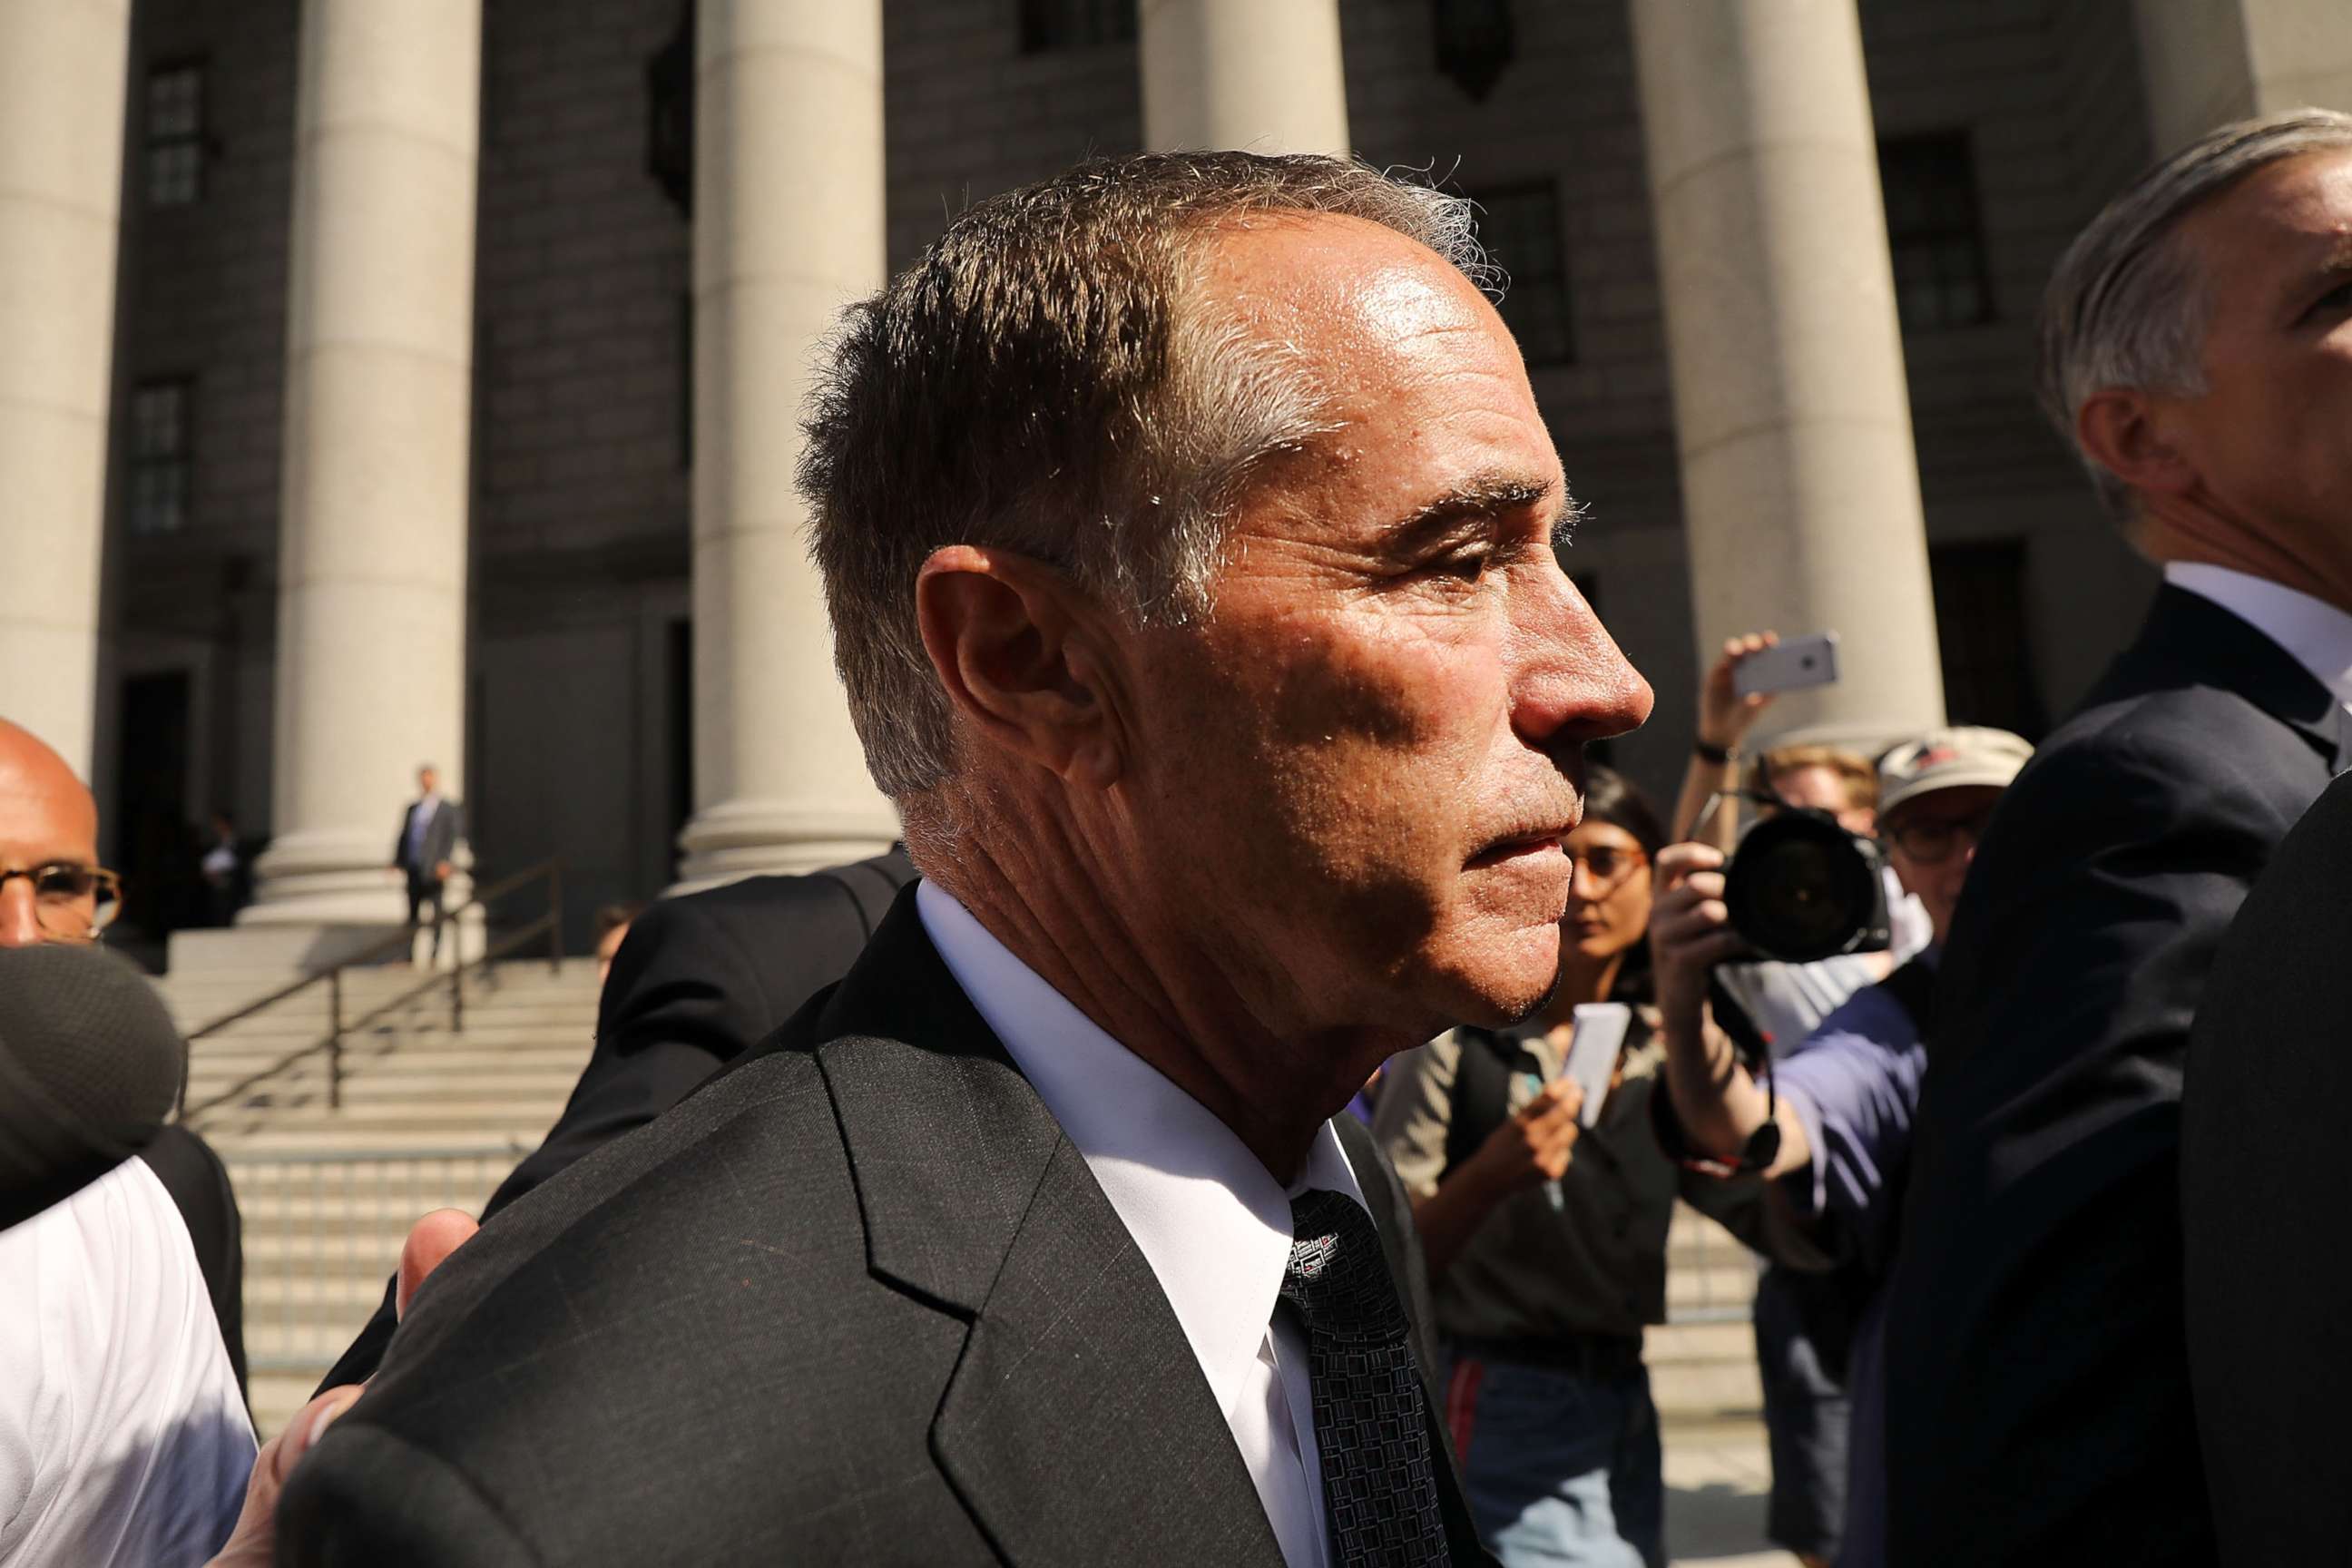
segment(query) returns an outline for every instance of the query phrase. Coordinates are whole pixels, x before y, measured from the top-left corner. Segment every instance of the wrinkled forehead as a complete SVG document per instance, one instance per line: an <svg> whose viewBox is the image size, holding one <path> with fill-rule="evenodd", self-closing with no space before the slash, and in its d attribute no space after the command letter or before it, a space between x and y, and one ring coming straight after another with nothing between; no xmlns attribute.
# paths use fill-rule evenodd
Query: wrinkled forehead
<svg viewBox="0 0 2352 1568"><path fill-rule="evenodd" d="M1338 215L1280 213L1233 216L1215 226L1201 257L1192 289L1194 308L1233 319L1244 329L1273 339L1326 372L1331 394L1342 399L1404 379L1462 370L1518 371L1517 351L1490 302L1461 271L1416 240L1370 220Z"/></svg>
<svg viewBox="0 0 2352 1568"><path fill-rule="evenodd" d="M1195 280L1192 308L1221 314L1277 355L1316 392L1327 428L1296 456L1321 483L1358 472L1387 491L1422 488L1437 494L1460 484L1465 473L1550 489L1560 489L1559 464L1514 341L1490 300L1459 269L1415 240L1368 220L1328 215L1281 215L1224 223Z"/></svg>

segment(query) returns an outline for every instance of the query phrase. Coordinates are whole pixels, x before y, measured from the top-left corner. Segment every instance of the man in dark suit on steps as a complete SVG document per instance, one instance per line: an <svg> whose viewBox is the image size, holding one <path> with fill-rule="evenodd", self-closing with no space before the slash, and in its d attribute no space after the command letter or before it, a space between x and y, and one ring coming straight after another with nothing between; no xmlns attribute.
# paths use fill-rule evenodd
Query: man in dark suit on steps
<svg viewBox="0 0 2352 1568"><path fill-rule="evenodd" d="M372 1384L295 1471L278 1516L283 1563L745 1562L1387 1565L1484 1562L1444 1446L1395 1181L1343 1109L1375 1064L1457 1018L1500 1025L1535 1010L1555 984L1585 742L1633 727L1651 700L1559 564L1567 485L1513 342L1483 293L1460 201L1333 158L1171 153L1097 163L974 205L882 294L853 310L818 381L801 471L853 718L920 872L847 974L754 1053L664 1117L562 1173L460 1247L418 1296Z"/></svg>
<svg viewBox="0 0 2352 1568"><path fill-rule="evenodd" d="M2015 781L1982 839L1944 958L1887 1321L1889 1562L1911 1564L2210 1563L2215 1542L2192 1413L2183 1322L2179 1163L2183 1060L2210 968L2241 902L2299 816L2352 757L2352 279L2341 237L2352 225L2352 117L2313 110L2223 128L2176 155L2109 204L2058 264L2044 309L2044 394L2138 547L2167 576L2141 635ZM2234 1039L2200 1040L2195 1083L2238 1077Z"/></svg>
<svg viewBox="0 0 2352 1568"><path fill-rule="evenodd" d="M419 797L404 809L393 850L392 866L404 876L408 910L407 920L412 931L429 918L431 924L431 955L437 963L442 937L444 889L452 873L457 847L464 835L462 807L440 795L437 770L428 763L418 769Z"/></svg>

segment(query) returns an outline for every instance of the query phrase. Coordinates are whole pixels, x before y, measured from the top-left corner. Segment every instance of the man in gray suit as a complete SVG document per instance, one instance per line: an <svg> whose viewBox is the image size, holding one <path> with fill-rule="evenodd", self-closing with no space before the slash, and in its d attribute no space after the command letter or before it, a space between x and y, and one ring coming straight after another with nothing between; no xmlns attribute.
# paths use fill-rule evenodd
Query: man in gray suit
<svg viewBox="0 0 2352 1568"><path fill-rule="evenodd" d="M1515 345L1486 297L1465 203L1339 159L1167 153L1092 163L975 205L877 297L853 310L817 382L801 476L854 720L919 872L847 973L734 1068L661 1119L573 1165L496 1216L425 1284L370 1385L295 1470L278 1513L280 1563L1136 1564L1416 1568L1484 1561L1448 1459L1418 1326L1410 1226L1392 1174L1343 1107L1379 1062L1458 1018L1500 1026L1540 1006L1556 983L1586 743L1640 723L1651 700L1556 557L1573 505Z"/></svg>
<svg viewBox="0 0 2352 1568"><path fill-rule="evenodd" d="M417 769L419 797L405 808L394 848L392 866L405 875L409 925L413 932L430 910L432 960L437 963L443 926L442 896L463 831L462 806L439 795L437 770L429 763Z"/></svg>

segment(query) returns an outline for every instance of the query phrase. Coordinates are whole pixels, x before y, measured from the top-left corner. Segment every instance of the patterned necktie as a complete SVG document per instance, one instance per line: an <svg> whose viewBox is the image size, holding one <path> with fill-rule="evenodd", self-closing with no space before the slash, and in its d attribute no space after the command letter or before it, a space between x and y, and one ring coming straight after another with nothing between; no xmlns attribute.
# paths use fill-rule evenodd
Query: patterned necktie
<svg viewBox="0 0 2352 1568"><path fill-rule="evenodd" d="M1294 1243L1281 1291L1307 1328L1314 1426L1335 1568L1432 1568L1450 1562L1425 1413L1424 1393L1408 1340L1407 1323L1372 1219L1355 1201L1333 1192L1314 1189L1293 1201Z"/></svg>

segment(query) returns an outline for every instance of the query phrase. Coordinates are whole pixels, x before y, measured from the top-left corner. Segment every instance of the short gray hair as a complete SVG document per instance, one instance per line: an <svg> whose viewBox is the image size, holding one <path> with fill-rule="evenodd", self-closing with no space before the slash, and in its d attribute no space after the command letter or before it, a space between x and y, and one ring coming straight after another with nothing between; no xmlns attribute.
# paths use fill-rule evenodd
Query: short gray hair
<svg viewBox="0 0 2352 1568"><path fill-rule="evenodd" d="M1271 458L1334 429L1327 398L1286 348L1199 304L1198 268L1219 223L1256 214L1340 215L1376 222L1429 247L1483 286L1490 281L1467 201L1339 157L1181 152L1095 161L971 206L879 294L850 310L811 395L800 477L852 714L877 787L902 802L948 775L951 711L919 639L913 591L922 561L948 543L995 546L1055 565L1136 624L1179 623L1204 613L1233 507L1248 478Z"/></svg>
<svg viewBox="0 0 2352 1568"><path fill-rule="evenodd" d="M2352 115L2319 109L2302 109L2225 124L2152 167L2105 205L2060 258L2045 293L2040 327L2038 393L2045 413L2082 458L2104 502L2119 520L2133 515L2128 487L2080 449L2074 424L2082 406L2102 387L2136 387L2192 395L2204 389L2201 355L2211 293L2176 237L2180 219L2192 208L2262 166L2305 153L2352 147Z"/></svg>

